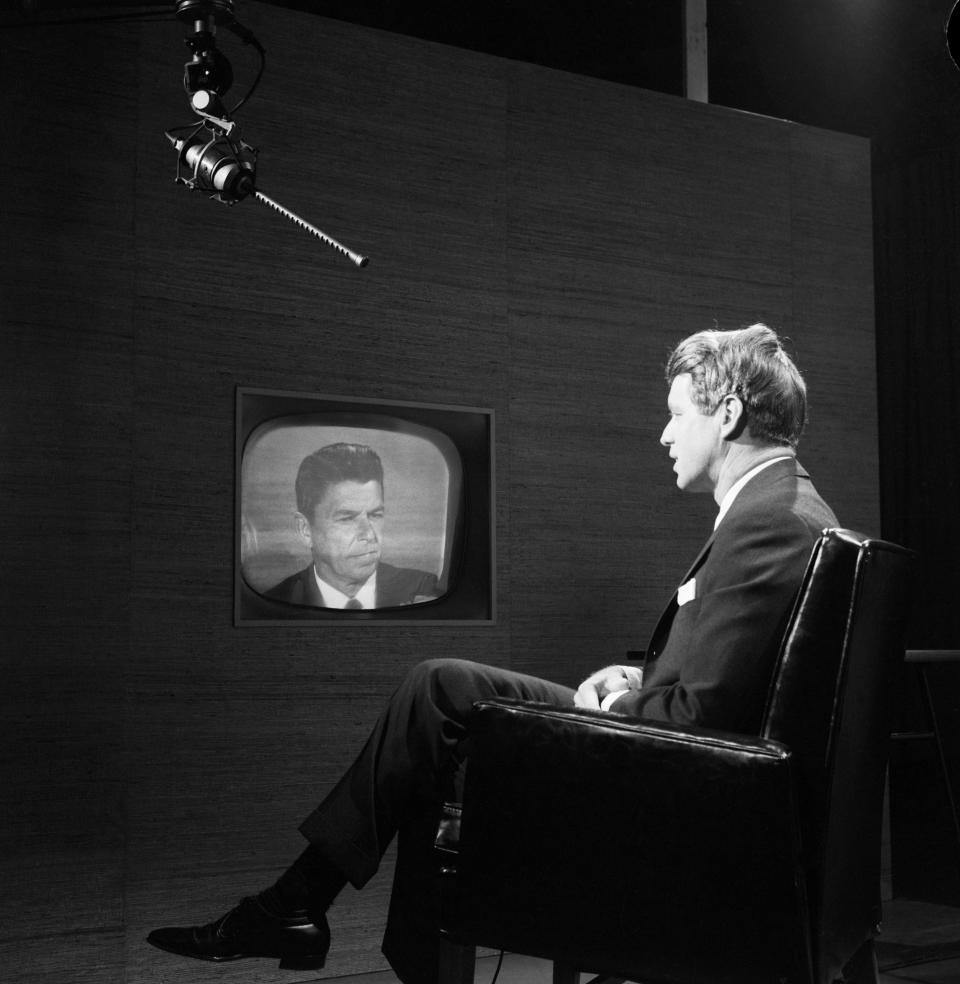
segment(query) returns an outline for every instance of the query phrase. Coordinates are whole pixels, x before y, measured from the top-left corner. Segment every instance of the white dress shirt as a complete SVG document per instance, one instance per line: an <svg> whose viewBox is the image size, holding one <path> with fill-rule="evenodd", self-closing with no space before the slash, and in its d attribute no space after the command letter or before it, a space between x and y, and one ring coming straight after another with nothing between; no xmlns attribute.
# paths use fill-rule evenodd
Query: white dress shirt
<svg viewBox="0 0 960 984"><path fill-rule="evenodd" d="M321 579L314 566L313 570L317 586L323 599L325 608L345 609L351 598ZM376 570L354 597L361 605L363 609L371 609L376 608Z"/></svg>

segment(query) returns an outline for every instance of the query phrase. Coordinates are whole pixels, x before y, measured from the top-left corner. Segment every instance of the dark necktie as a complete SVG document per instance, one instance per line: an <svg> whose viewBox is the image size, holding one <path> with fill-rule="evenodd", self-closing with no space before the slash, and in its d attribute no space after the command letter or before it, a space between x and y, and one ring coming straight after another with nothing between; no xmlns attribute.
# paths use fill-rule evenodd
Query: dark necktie
<svg viewBox="0 0 960 984"><path fill-rule="evenodd" d="M353 610L362 609L363 607L362 603L355 598L351 598L345 606L346 609Z"/></svg>

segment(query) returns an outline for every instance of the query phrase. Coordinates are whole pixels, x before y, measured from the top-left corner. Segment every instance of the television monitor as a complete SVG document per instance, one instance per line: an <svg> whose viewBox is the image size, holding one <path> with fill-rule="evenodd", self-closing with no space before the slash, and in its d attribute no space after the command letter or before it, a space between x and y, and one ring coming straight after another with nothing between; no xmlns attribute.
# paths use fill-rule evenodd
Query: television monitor
<svg viewBox="0 0 960 984"><path fill-rule="evenodd" d="M327 623L362 625L389 623L495 623L493 410L319 395L237 387L236 412L235 624L240 625Z"/></svg>

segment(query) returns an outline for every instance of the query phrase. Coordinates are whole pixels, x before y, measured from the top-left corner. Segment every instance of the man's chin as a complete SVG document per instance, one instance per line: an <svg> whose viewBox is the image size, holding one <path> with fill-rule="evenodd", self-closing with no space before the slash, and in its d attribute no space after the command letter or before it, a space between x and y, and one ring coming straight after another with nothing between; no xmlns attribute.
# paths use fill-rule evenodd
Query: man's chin
<svg viewBox="0 0 960 984"><path fill-rule="evenodd" d="M353 578L362 583L366 581L376 570L380 561L380 556L377 554L362 558L358 558L351 564L350 573Z"/></svg>

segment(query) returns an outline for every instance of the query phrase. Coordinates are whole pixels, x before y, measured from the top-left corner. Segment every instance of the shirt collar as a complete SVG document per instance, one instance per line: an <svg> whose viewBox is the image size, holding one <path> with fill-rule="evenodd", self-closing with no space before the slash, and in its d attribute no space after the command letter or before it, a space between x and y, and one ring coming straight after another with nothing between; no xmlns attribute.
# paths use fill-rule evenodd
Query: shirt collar
<svg viewBox="0 0 960 984"><path fill-rule="evenodd" d="M326 608L344 609L351 598L321 579L313 566L313 571L317 586ZM376 608L376 588L377 572L375 571L356 594L355 599L360 602L363 609L371 609Z"/></svg>
<svg viewBox="0 0 960 984"><path fill-rule="evenodd" d="M725 494L720 504L719 510L714 525L715 531L737 496L747 482L769 466L779 461L792 459L793 455L786 454L769 459L761 463L750 470L738 479Z"/></svg>

